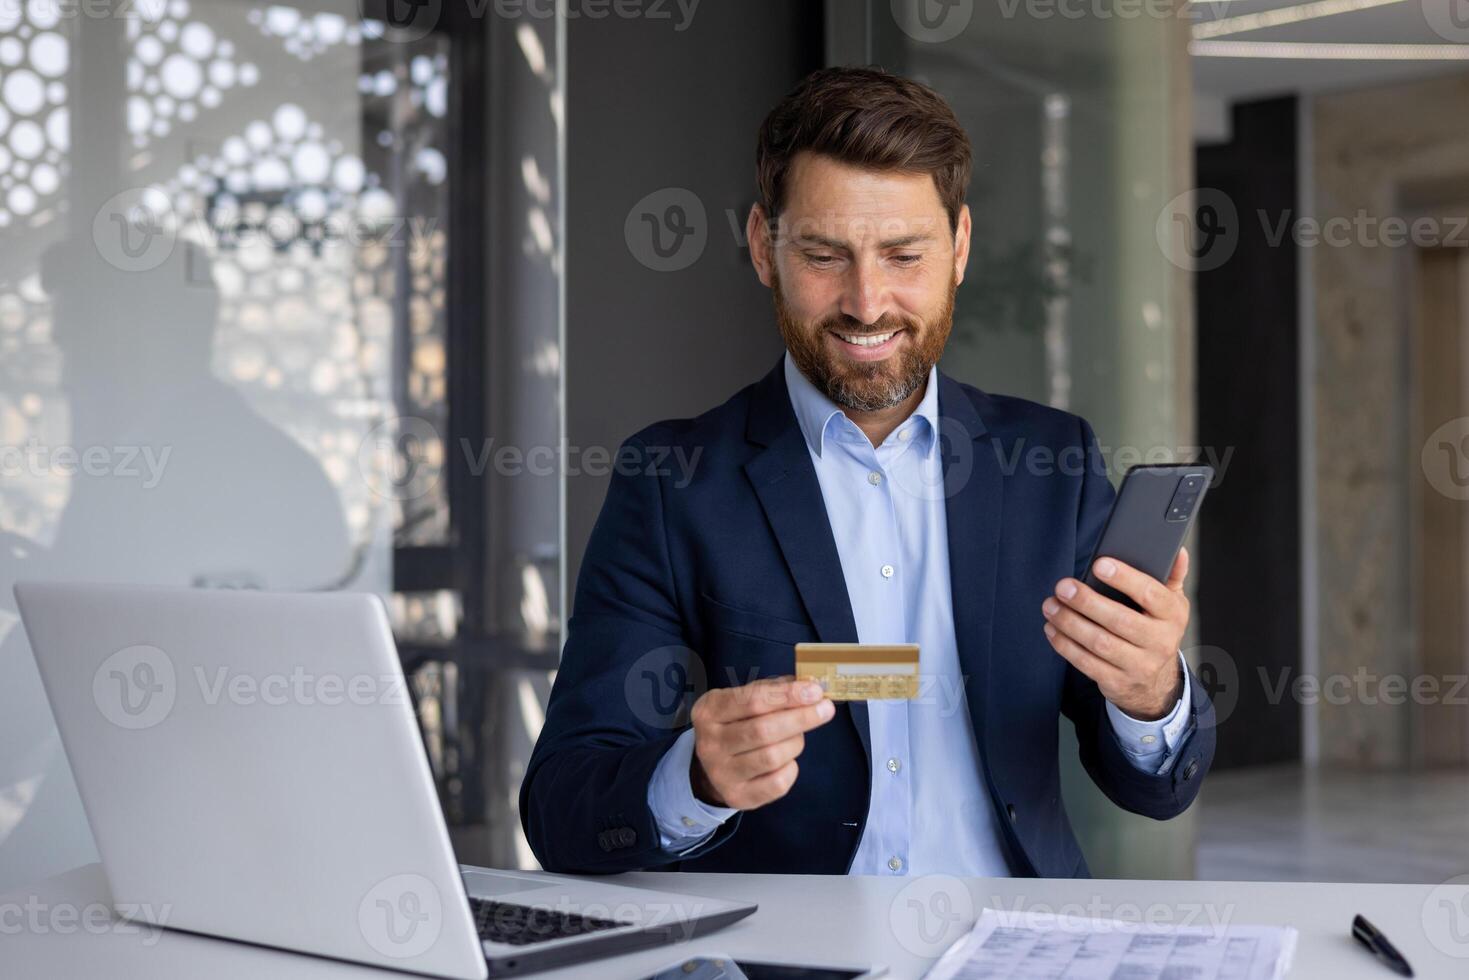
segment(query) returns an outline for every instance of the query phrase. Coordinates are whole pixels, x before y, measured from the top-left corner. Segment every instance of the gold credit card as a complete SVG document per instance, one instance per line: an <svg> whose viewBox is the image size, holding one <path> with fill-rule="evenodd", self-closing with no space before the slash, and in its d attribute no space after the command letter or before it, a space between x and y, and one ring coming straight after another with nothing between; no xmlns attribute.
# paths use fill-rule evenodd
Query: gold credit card
<svg viewBox="0 0 1469 980"><path fill-rule="evenodd" d="M919 646L914 644L797 643L795 647L795 676L817 680L831 700L867 700L912 699L917 697L919 684Z"/></svg>

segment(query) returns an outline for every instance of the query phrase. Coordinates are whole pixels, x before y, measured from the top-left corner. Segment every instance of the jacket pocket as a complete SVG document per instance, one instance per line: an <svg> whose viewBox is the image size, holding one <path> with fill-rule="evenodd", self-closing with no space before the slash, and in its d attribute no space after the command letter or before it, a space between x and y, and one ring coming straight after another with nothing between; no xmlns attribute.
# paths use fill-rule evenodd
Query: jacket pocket
<svg viewBox="0 0 1469 980"><path fill-rule="evenodd" d="M700 595L709 626L713 629L779 644L790 644L817 641L816 633L812 625L739 608L713 598L706 593Z"/></svg>

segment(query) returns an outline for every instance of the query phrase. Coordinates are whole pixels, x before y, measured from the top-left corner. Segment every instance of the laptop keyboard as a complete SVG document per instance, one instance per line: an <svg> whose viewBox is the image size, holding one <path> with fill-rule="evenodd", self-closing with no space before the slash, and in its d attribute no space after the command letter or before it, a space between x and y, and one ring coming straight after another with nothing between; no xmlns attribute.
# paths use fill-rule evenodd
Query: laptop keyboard
<svg viewBox="0 0 1469 980"><path fill-rule="evenodd" d="M482 940L519 946L584 935L589 933L622 927L627 923L546 909L470 897L469 901L475 920L478 935Z"/></svg>

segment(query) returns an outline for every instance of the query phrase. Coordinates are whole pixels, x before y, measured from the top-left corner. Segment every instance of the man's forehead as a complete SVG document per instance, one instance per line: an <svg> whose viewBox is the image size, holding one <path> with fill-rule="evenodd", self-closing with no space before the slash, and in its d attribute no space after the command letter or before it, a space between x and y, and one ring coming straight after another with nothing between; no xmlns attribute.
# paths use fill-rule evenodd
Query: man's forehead
<svg viewBox="0 0 1469 980"><path fill-rule="evenodd" d="M901 238L913 243L938 237L947 228L947 215L930 174L862 169L825 156L802 152L793 161L785 186L779 221L782 238L852 242L889 241Z"/></svg>

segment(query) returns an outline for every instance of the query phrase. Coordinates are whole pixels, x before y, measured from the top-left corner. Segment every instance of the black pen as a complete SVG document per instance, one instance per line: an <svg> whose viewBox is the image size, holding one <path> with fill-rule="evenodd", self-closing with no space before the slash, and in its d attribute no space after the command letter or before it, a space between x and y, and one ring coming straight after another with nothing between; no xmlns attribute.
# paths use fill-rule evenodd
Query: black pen
<svg viewBox="0 0 1469 980"><path fill-rule="evenodd" d="M1403 956L1388 940L1382 933L1362 916L1359 914L1354 917L1352 925L1352 934L1355 939L1397 973L1406 977L1414 977L1414 971Z"/></svg>

